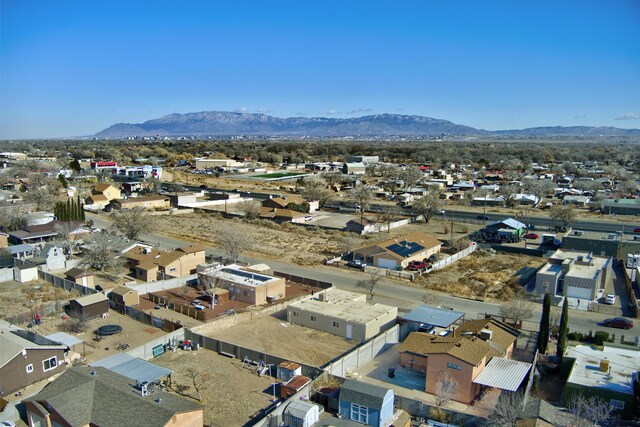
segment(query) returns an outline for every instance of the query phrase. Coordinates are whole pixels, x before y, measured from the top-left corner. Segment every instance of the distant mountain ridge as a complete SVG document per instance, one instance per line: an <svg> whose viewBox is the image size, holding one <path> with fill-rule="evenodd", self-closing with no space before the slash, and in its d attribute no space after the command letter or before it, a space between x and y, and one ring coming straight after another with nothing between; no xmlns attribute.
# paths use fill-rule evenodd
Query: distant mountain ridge
<svg viewBox="0 0 640 427"><path fill-rule="evenodd" d="M260 114L212 111L182 114L175 113L137 124L121 123L115 124L95 134L96 137L114 138L136 136L224 136L237 135L260 136L302 136L325 137L356 136L366 137L377 136L428 136L451 135L464 136L511 135L518 136L571 135L640 136L640 129L622 129L611 127L591 127L585 126L563 127L540 127L516 130L488 131L458 124L445 120L415 115L381 114L350 118L300 117L282 118Z"/></svg>

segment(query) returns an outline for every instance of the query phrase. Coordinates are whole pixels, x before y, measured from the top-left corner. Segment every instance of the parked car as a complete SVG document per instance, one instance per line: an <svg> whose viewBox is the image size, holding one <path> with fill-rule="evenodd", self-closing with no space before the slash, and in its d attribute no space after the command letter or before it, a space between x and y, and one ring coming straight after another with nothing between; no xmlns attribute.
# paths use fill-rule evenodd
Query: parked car
<svg viewBox="0 0 640 427"><path fill-rule="evenodd" d="M615 304L616 300L616 298L615 294L607 294L605 298L605 303L611 305Z"/></svg>
<svg viewBox="0 0 640 427"><path fill-rule="evenodd" d="M626 330L630 329L634 326L633 322L625 318L617 317L616 318L612 318L604 320L602 323L603 326L608 327L623 329L627 329Z"/></svg>
<svg viewBox="0 0 640 427"><path fill-rule="evenodd" d="M640 227L637 227L633 229L634 233L640 233Z"/></svg>
<svg viewBox="0 0 640 427"><path fill-rule="evenodd" d="M313 220L313 216L309 215L305 215L307 216L304 216L304 220L306 221L310 221Z"/></svg>
<svg viewBox="0 0 640 427"><path fill-rule="evenodd" d="M484 215L478 215L476 218L480 220L489 220L490 218L488 216Z"/></svg>
<svg viewBox="0 0 640 427"><path fill-rule="evenodd" d="M427 264L421 261L412 261L408 264L407 269L410 270L414 270L412 271L425 269L427 268Z"/></svg>
<svg viewBox="0 0 640 427"><path fill-rule="evenodd" d="M535 233L528 233L523 236L526 239L538 239L539 237L539 235Z"/></svg>
<svg viewBox="0 0 640 427"><path fill-rule="evenodd" d="M350 267L355 268L362 270L366 267L366 263L362 262L362 260L356 259L348 261L347 265Z"/></svg>

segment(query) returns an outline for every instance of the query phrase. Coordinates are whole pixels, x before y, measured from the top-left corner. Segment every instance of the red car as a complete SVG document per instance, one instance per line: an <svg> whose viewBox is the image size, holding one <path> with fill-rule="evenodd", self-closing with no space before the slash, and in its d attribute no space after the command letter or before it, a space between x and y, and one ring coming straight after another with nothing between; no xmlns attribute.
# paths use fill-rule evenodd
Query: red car
<svg viewBox="0 0 640 427"><path fill-rule="evenodd" d="M418 261L413 261L411 262L410 262L407 268L409 270L419 270L426 269L427 267L426 263Z"/></svg>
<svg viewBox="0 0 640 427"><path fill-rule="evenodd" d="M633 231L635 232L633 233L640 233L640 227L636 227Z"/></svg>
<svg viewBox="0 0 640 427"><path fill-rule="evenodd" d="M607 319L602 322L602 325L606 327L618 328L627 330L633 328L633 322L627 319L618 317L617 318L613 318Z"/></svg>
<svg viewBox="0 0 640 427"><path fill-rule="evenodd" d="M538 239L539 237L539 235L534 233L529 233L522 236L526 239Z"/></svg>

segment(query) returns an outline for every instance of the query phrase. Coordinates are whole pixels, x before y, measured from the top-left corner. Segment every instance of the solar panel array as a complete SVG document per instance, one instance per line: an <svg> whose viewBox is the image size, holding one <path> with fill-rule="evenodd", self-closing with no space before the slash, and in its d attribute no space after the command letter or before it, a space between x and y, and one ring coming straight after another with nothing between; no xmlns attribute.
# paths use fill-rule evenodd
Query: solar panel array
<svg viewBox="0 0 640 427"><path fill-rule="evenodd" d="M42 336L26 330L13 330L10 332L37 345L50 346L59 346L60 344Z"/></svg>
<svg viewBox="0 0 640 427"><path fill-rule="evenodd" d="M387 247L387 249L393 252L402 257L407 257L424 249L425 247L415 242L409 242L405 240L398 243L395 243Z"/></svg>

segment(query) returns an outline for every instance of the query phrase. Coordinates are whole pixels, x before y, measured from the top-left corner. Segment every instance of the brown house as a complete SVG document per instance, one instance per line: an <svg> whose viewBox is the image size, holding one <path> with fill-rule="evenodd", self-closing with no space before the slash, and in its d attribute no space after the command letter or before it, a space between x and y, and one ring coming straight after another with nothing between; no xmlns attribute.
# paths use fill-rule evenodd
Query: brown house
<svg viewBox="0 0 640 427"><path fill-rule="evenodd" d="M168 196L154 195L139 197L135 197L127 199L115 199L110 202L110 206L115 209L130 209L140 207L148 209L168 209L170 206L170 200Z"/></svg>
<svg viewBox="0 0 640 427"><path fill-rule="evenodd" d="M139 305L139 296L138 292L132 289L128 288L124 286L118 286L112 290L109 294L109 299L119 306L135 306Z"/></svg>
<svg viewBox="0 0 640 427"><path fill-rule="evenodd" d="M92 195L101 195L105 197L109 201L121 198L121 191L112 185L105 183L97 183L92 191Z"/></svg>
<svg viewBox="0 0 640 427"><path fill-rule="evenodd" d="M439 381L446 378L455 381L457 385L455 400L468 404L476 398L480 392L482 386L474 382L477 376L481 373L492 358L497 357L507 358L511 356L519 332L503 323L492 319L480 319L465 322L455 330L453 336L441 336L418 332L412 332L401 345L399 350L401 366L419 372L426 374L426 392L435 394Z"/></svg>
<svg viewBox="0 0 640 427"><path fill-rule="evenodd" d="M136 279L147 282L162 279L176 277L184 277L196 273L197 265L205 263L205 253L204 246L196 244L179 248L172 251L161 251L152 247L144 245L136 245L123 252L123 256L127 261L128 266L133 272Z"/></svg>
<svg viewBox="0 0 640 427"><path fill-rule="evenodd" d="M53 341L29 331L16 327L3 320L0 320L0 395L8 395L22 389L31 384L48 378L65 370L65 354L68 350L67 346Z"/></svg>
<svg viewBox="0 0 640 427"><path fill-rule="evenodd" d="M79 268L72 268L65 273L67 279L72 281L77 284L87 287L91 288L95 288L94 277L93 273L87 271Z"/></svg>
<svg viewBox="0 0 640 427"><path fill-rule="evenodd" d="M134 425L138 427L203 427L203 407L178 396L156 389L151 393L142 393L130 379L101 367L78 366L68 370L36 395L25 400L27 416L30 426L88 426L115 427Z"/></svg>
<svg viewBox="0 0 640 427"><path fill-rule="evenodd" d="M420 232L414 232L356 249L353 252L354 259L361 259L368 265L372 265L376 267L389 269L406 268L411 261L422 261L427 260L440 252L442 244L439 240L428 234Z"/></svg>
<svg viewBox="0 0 640 427"><path fill-rule="evenodd" d="M1 232L0 233L0 248L9 246L8 245L8 241L9 235L5 233Z"/></svg>
<svg viewBox="0 0 640 427"><path fill-rule="evenodd" d="M262 207L261 209L260 218L273 220L279 222L305 223L305 214L300 212L287 209L268 208Z"/></svg>
<svg viewBox="0 0 640 427"><path fill-rule="evenodd" d="M106 313L108 313L109 307L107 296L99 292L94 294L84 296L73 299L69 301L69 313L72 317L85 320L101 317Z"/></svg>

